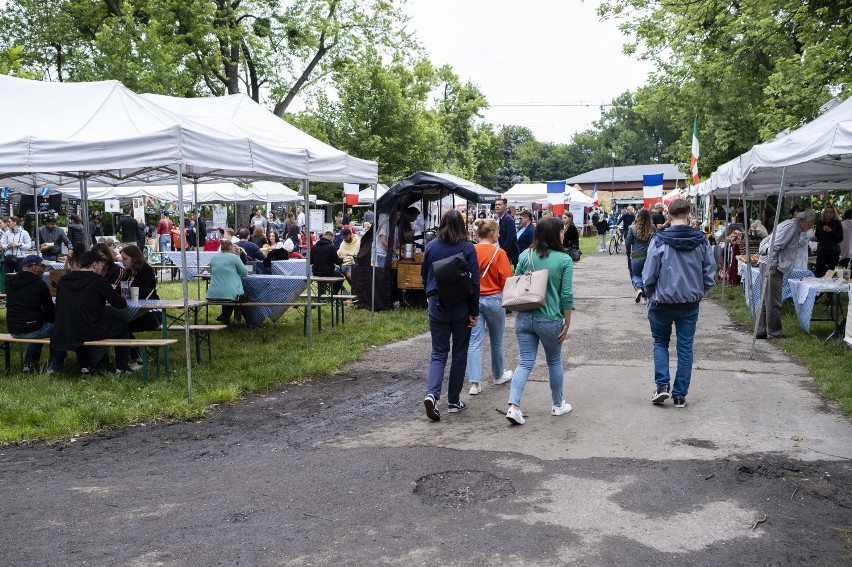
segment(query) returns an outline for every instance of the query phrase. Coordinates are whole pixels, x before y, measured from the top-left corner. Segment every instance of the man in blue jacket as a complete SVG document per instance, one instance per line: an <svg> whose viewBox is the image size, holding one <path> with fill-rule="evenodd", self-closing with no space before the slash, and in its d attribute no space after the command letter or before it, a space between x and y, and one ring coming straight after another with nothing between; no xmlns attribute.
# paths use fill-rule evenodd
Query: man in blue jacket
<svg viewBox="0 0 852 567"><path fill-rule="evenodd" d="M711 248L703 232L689 226L690 204L686 199L676 199L668 206L671 226L664 231L658 231L650 242L642 275L644 289L649 298L648 305L648 317L654 342L653 353L656 386L651 399L653 404L661 404L671 397L676 407L684 407L690 381L693 358L693 343L699 312L699 304L705 294L714 284L715 263ZM673 387L670 387L669 356L669 345L673 323L676 331L677 349L677 368Z"/></svg>
<svg viewBox="0 0 852 567"><path fill-rule="evenodd" d="M499 229L498 244L506 253L512 266L517 265L519 254L517 235L514 218L508 214L507 199L499 198L495 200L495 211L498 217Z"/></svg>

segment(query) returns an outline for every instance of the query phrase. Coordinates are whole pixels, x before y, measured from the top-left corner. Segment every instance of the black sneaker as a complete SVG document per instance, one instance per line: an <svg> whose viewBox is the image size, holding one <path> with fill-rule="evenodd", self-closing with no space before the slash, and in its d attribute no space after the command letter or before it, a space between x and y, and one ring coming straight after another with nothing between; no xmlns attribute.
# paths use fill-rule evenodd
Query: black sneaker
<svg viewBox="0 0 852 567"><path fill-rule="evenodd" d="M467 405L464 401L460 400L456 403L448 403L448 413L457 413L465 409Z"/></svg>
<svg viewBox="0 0 852 567"><path fill-rule="evenodd" d="M670 394L670 388L668 384L664 386L658 386L654 391L652 395L651 402L655 404L661 404L671 397Z"/></svg>
<svg viewBox="0 0 852 567"><path fill-rule="evenodd" d="M429 418L434 421L440 421L440 412L437 406L437 403L433 395L429 394L424 399L424 405L426 409L426 413Z"/></svg>
<svg viewBox="0 0 852 567"><path fill-rule="evenodd" d="M686 406L685 396L674 396L673 398L674 406L677 408L682 408Z"/></svg>

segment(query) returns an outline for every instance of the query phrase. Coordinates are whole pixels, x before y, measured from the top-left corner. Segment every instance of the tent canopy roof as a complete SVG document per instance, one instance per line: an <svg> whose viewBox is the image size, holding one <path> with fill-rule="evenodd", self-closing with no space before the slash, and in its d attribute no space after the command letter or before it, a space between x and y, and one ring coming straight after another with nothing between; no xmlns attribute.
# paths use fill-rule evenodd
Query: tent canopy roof
<svg viewBox="0 0 852 567"><path fill-rule="evenodd" d="M77 185L81 174L88 176L90 185L115 185L131 182L174 182L178 164L182 165L186 176L201 181L212 181L224 179L261 179L296 180L308 178L307 149L272 147L244 136L231 136L170 112L130 91L117 81L78 83L45 82L0 76L0 177L4 186L29 187Z"/></svg>
<svg viewBox="0 0 852 567"><path fill-rule="evenodd" d="M323 182L376 183L378 178L378 166L376 162L353 157L307 134L266 110L245 94L237 94L221 97L181 98L150 94L143 94L143 98L181 117L205 124L219 132L238 137L247 137L272 147L305 149L307 153L307 177L308 181Z"/></svg>
<svg viewBox="0 0 852 567"><path fill-rule="evenodd" d="M455 194L470 202L490 202L500 197L498 193L472 182L448 173L439 173L419 171L395 184L378 200L377 207L380 212L389 212L394 201L401 199L405 208L419 199L434 200L439 199L448 194Z"/></svg>
<svg viewBox="0 0 852 567"><path fill-rule="evenodd" d="M502 194L502 197L507 199L507 201L522 202L547 202L547 186L544 182L535 184L517 184ZM566 198L570 196L572 203L585 205L592 203L592 198L586 195L576 188L566 183L566 188L565 192Z"/></svg>
<svg viewBox="0 0 852 567"><path fill-rule="evenodd" d="M643 175L649 175L663 173L664 180L683 180L687 176L674 165L668 164L651 164L649 165L639 165L599 168L567 179L568 185L595 183L602 184L606 183L643 182Z"/></svg>

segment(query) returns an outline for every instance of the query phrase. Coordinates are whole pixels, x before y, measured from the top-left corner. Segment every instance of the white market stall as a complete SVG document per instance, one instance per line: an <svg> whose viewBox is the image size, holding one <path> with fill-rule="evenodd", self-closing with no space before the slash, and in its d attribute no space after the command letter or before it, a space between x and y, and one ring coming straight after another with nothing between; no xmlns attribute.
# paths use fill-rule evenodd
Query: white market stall
<svg viewBox="0 0 852 567"><path fill-rule="evenodd" d="M530 205L533 203L539 203L543 204L548 202L547 191L547 185L544 183L537 183L533 184L517 184L502 194L501 196L507 200L508 204L517 206L524 205ZM565 195L565 203L574 216L575 224L581 225L583 223L585 207L591 206L593 202L592 198L586 195L575 187L566 184Z"/></svg>

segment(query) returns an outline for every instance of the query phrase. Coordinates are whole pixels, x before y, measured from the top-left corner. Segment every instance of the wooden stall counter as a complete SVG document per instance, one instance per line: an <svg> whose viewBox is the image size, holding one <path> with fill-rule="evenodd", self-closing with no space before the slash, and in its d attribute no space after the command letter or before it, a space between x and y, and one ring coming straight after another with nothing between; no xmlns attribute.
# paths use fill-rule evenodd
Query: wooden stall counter
<svg viewBox="0 0 852 567"><path fill-rule="evenodd" d="M413 290L423 290L423 284L421 275L422 253L417 253L414 259L407 259L401 258L396 261L397 277L397 287L400 289Z"/></svg>

